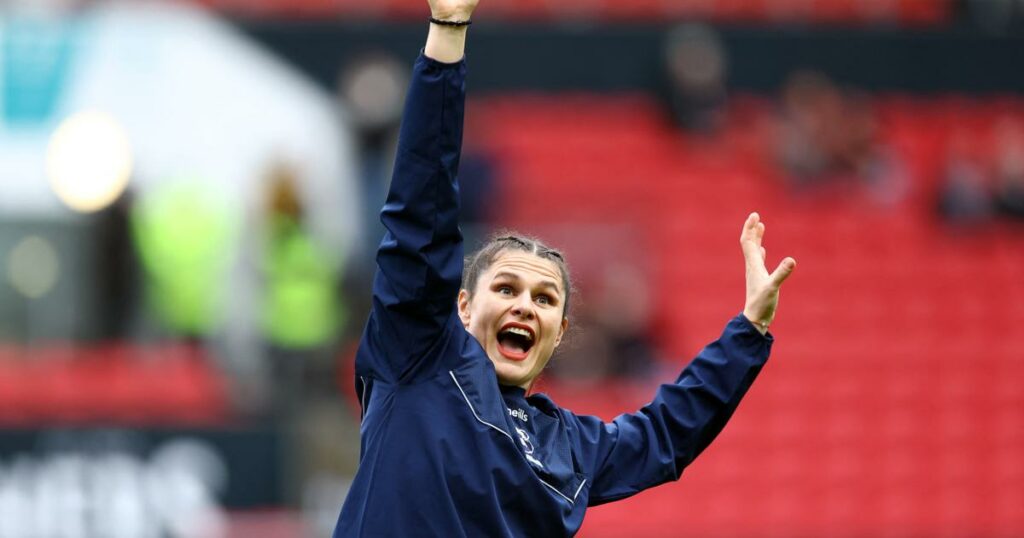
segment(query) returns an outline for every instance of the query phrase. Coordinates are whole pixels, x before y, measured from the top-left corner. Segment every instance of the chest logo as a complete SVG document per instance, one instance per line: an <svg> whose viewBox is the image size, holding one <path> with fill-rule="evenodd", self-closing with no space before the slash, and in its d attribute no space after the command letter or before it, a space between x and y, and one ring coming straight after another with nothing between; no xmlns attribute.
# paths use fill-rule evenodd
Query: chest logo
<svg viewBox="0 0 1024 538"><path fill-rule="evenodd" d="M544 470L543 464L533 456L534 452L534 447L529 437L529 433L520 428L516 428L520 443L523 448L524 454L528 462L540 469Z"/></svg>
<svg viewBox="0 0 1024 538"><path fill-rule="evenodd" d="M516 428L516 431L519 437L519 441L523 447L525 454L532 455L534 451L533 443L530 440L528 432L520 428Z"/></svg>
<svg viewBox="0 0 1024 538"><path fill-rule="evenodd" d="M523 408L519 408L515 409L507 408L510 416L518 419L524 422L529 422L529 417Z"/></svg>

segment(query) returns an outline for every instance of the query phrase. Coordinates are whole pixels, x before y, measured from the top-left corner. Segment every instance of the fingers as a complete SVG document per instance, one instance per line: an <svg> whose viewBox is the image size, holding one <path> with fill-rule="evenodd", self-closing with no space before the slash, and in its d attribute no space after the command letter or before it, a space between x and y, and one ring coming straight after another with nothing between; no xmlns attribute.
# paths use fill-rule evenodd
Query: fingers
<svg viewBox="0 0 1024 538"><path fill-rule="evenodd" d="M760 222L760 215L756 212L751 212L748 216L744 223L742 232L742 236L744 237L748 236L752 237L755 230L757 226Z"/></svg>
<svg viewBox="0 0 1024 538"><path fill-rule="evenodd" d="M761 253L761 261L764 258L760 246L764 230L764 225L760 221L760 217L757 212L753 212L747 218L743 226L740 240L744 255L748 260L757 259L757 255Z"/></svg>
<svg viewBox="0 0 1024 538"><path fill-rule="evenodd" d="M759 243L763 237L765 229L765 225L761 221L758 212L754 212L749 215L744 223L741 235L741 240L752 240Z"/></svg>
<svg viewBox="0 0 1024 538"><path fill-rule="evenodd" d="M792 274L796 266L796 261L790 257L786 257L769 277L773 286L777 288L781 286L784 281Z"/></svg>

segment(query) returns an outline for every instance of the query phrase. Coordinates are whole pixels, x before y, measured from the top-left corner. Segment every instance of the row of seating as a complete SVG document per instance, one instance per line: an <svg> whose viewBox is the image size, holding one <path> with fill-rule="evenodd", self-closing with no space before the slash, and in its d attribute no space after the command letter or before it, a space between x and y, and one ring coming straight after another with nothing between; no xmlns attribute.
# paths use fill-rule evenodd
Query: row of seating
<svg viewBox="0 0 1024 538"><path fill-rule="evenodd" d="M995 186L992 179L1012 132L1024 133L1024 103L1002 96L987 100L949 96L921 98L923 105L903 96L884 96L872 102L879 115L879 140L887 154L894 156L891 174L876 182L835 181L801 189L795 187L778 166L776 148L776 112L769 100L742 95L729 113L725 131L713 139L685 135L676 130L652 100L638 105L636 96L629 95L608 100L602 107L570 95L561 110L530 95L517 104L515 97L491 98L485 115L497 125L514 124L522 131L502 135L500 143L490 144L501 161L510 163L506 171L510 178L534 178L554 195L588 198L583 202L604 205L602 215L663 222L663 213L651 210L668 206L703 223L716 214L728 215L715 200L727 199L736 202L728 207L771 204L778 197L786 198L790 208L813 219L820 224L802 228L801 235L827 239L835 228L858 226L878 230L896 226L898 233L842 234L851 249L884 251L900 244L902 249L924 244L938 221L938 198L952 155L964 156L977 166L988 189ZM1005 249L1020 232L1022 226L997 222L981 237L960 244L964 248L978 250ZM637 194L625 177L643 180L644 191L655 195ZM830 218L841 208L839 215L870 213L872 218ZM566 207L571 216L585 218L586 208ZM714 190L694 189L694 181L715 184ZM916 213L915 219L891 218L892 213ZM522 216L544 211L543 205L525 209ZM809 242L828 244L808 237ZM909 241L915 233L920 241ZM576 156L567 160L565 152Z"/></svg>
<svg viewBox="0 0 1024 538"><path fill-rule="evenodd" d="M630 500L592 509L580 535L589 538L628 536L1010 536L1024 534L1024 408L1024 353L1018 340L1024 323L1024 229L1010 225L972 234L952 234L932 215L933 178L920 175L938 170L950 140L963 128L989 134L1007 120L1024 122L1024 99L1001 99L998 104L952 97L915 100L898 95L878 98L882 134L910 164L913 197L881 207L864 192L792 192L763 151L731 142L774 113L768 101L744 103L747 125L733 117L723 138L709 144L676 132L653 103L633 96L578 99L505 96L487 110L487 145L494 148L502 179L518 196L502 198L499 222L556 239L580 223L629 229L630 240L645 247L628 253L649 273L656 304L654 335L666 355L660 380L668 380L743 307L743 263L737 240L741 223L750 210L760 211L767 225L766 244L770 268L785 254L797 258L800 266L782 293L771 360L717 442L685 472L682 484L655 489ZM608 419L648 402L658 381L585 385L551 379L541 388L566 408ZM606 233L606 252L589 240L564 242L570 260L583 259L588 264L621 262L623 240ZM978 140L979 152L992 152L992 136ZM585 274L596 272L577 261L576 268Z"/></svg>
<svg viewBox="0 0 1024 538"><path fill-rule="evenodd" d="M150 347L116 344L91 347L51 346L41 349L10 347L0 348L0 427L39 425L202 425L222 423L229 415L226 402L227 383L205 354L194 348L177 345Z"/></svg>
<svg viewBox="0 0 1024 538"><path fill-rule="evenodd" d="M517 20L535 20L539 18L637 20L663 21L667 19L700 17L718 21L766 22L865 23L899 22L917 25L933 25L948 21L952 14L952 0L874 0L867 2L860 0L635 0L624 2L609 0L495 0L487 4L489 17ZM398 18L420 18L423 13L422 3L414 0L378 0L370 3L353 0L284 0L253 2L249 0L192 0L198 4L223 11L248 15L312 17L350 15Z"/></svg>

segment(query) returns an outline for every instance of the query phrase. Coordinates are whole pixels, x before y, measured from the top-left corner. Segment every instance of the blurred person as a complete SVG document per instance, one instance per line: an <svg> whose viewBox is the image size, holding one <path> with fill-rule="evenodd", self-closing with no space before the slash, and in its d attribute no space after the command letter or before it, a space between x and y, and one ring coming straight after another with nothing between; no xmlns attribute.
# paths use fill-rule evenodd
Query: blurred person
<svg viewBox="0 0 1024 538"><path fill-rule="evenodd" d="M722 128L727 100L725 84L728 67L727 57L721 40L716 32L708 26L699 24L683 24L668 33L664 49L666 99L675 123L684 130L712 135Z"/></svg>
<svg viewBox="0 0 1024 538"><path fill-rule="evenodd" d="M946 222L961 227L972 227L989 222L993 212L991 197L983 172L978 166L965 160L954 158L947 164L938 200L938 211Z"/></svg>
<svg viewBox="0 0 1024 538"><path fill-rule="evenodd" d="M1020 26L1024 19L1024 0L960 0L955 4L962 17L990 32L1003 32Z"/></svg>
<svg viewBox="0 0 1024 538"><path fill-rule="evenodd" d="M976 158L972 157L967 149L970 135L962 131L957 131L953 136L939 187L937 203L937 211L944 221L957 229L964 230L974 229L989 222L993 214L992 194L988 184L988 179L984 170Z"/></svg>
<svg viewBox="0 0 1024 538"><path fill-rule="evenodd" d="M288 163L276 162L268 173L266 189L262 266L264 296L262 318L263 333L269 349L275 412L286 414L295 408L306 394L310 380L321 380L322 388L333 389L328 381L334 378L331 372L339 331L346 317L337 287L341 263L331 252L321 246L307 228L306 211L299 192L300 187L296 169Z"/></svg>
<svg viewBox="0 0 1024 538"><path fill-rule="evenodd" d="M840 144L840 133L842 129L842 98L839 90L828 77L816 72L803 71L792 74L786 81L782 90L781 103L782 108L778 151L778 159L796 185L805 185L818 181L832 170L832 158Z"/></svg>
<svg viewBox="0 0 1024 538"><path fill-rule="evenodd" d="M604 266L595 294L599 297L592 304L584 305L573 321L582 337L568 344L551 363L550 369L553 376L568 383L585 384L603 381L608 378L631 379L646 379L654 373L657 365L657 353L650 334L652 307L648 280L641 270L633 264L622 262Z"/></svg>
<svg viewBox="0 0 1024 538"><path fill-rule="evenodd" d="M875 113L867 97L841 88L823 74L811 71L798 71L789 77L782 90L782 109L777 150L778 159L795 186L802 187L833 185L843 185L866 188L869 196L881 205L892 206L905 198L910 184L905 165L895 152L880 140Z"/></svg>
<svg viewBox="0 0 1024 538"><path fill-rule="evenodd" d="M378 207L383 203L392 169L390 159L394 154L398 138L398 131L408 78L406 64L387 52L375 51L359 55L340 72L338 83L338 95L346 110L356 133L366 207ZM465 180L461 193L460 219L467 242L474 244L486 236L491 224L491 213L486 202L494 192L495 162L482 140L486 135L486 126L470 124L460 166L460 175ZM365 245L373 245L384 231L376 215L368 210L367 215ZM372 263L372 253L368 252L361 258ZM372 273L373 266L366 268L368 273Z"/></svg>
<svg viewBox="0 0 1024 538"><path fill-rule="evenodd" d="M458 219L459 167L465 93L464 48L468 25L478 0L430 0L431 21L425 48L417 60L406 104L390 191L380 215L387 231L378 249L373 305L355 361L355 382L363 413L360 466L338 519L334 536L568 536L579 530L586 507L618 500L673 479L718 435L767 359L773 339L767 330L775 315L780 287L796 266L788 257L770 275L765 266L764 225L753 212L742 225L741 244L746 263L747 300L742 313L729 321L721 337L703 350L672 383L661 386L652 403L636 414L624 414L610 423L561 409L543 394L527 395L569 327L571 280L561 253L519 234L496 237L465 261Z"/></svg>
<svg viewBox="0 0 1024 538"><path fill-rule="evenodd" d="M881 140L879 133L878 120L868 97L862 94L849 92L845 100L844 113L847 127L845 139L841 152L837 157L841 170L848 170L858 182L862 183L867 189L870 197L881 206L893 206L904 200L909 192L911 183L905 162L895 150Z"/></svg>
<svg viewBox="0 0 1024 538"><path fill-rule="evenodd" d="M358 55L338 73L337 95L354 130L360 178L362 183L364 207L377 207L383 202L391 169L388 156L393 155L397 139L403 101L408 78L406 65L388 53L375 51ZM373 211L365 211L364 216L364 233L366 240L361 243L369 248L384 231ZM372 274L372 252L360 253L359 259L366 261L366 266L357 268L360 273Z"/></svg>
<svg viewBox="0 0 1024 538"><path fill-rule="evenodd" d="M495 179L499 173L499 163L489 146L489 126L487 122L468 119L466 126L459 167L460 191L459 221L465 244L479 245L489 236L494 224L493 220L498 190Z"/></svg>
<svg viewBox="0 0 1024 538"><path fill-rule="evenodd" d="M1024 130L1019 123L1007 121L1001 123L997 128L996 144L997 148L997 155L995 185L995 209L1000 215L1016 219L1024 219Z"/></svg>
<svg viewBox="0 0 1024 538"><path fill-rule="evenodd" d="M621 377L644 378L652 373L657 361L657 354L651 339L650 329L652 325L651 314L653 310L651 292L648 284L650 280L639 267L627 262L619 262L605 267L602 277L603 281L595 311L602 330L611 339L614 358L613 375Z"/></svg>
<svg viewBox="0 0 1024 538"><path fill-rule="evenodd" d="M140 196L131 214L134 241L142 263L147 305L151 316L156 321L155 332L181 338L189 342L198 343L210 336L223 324L226 297L223 283L237 246L238 221L225 200L211 187L214 183L188 179L168 181Z"/></svg>
<svg viewBox="0 0 1024 538"><path fill-rule="evenodd" d="M962 130L956 130L951 136L945 164L942 170L936 202L936 209L943 221L959 230L971 230L990 221L992 215L992 197L988 175L978 158L970 150L972 135Z"/></svg>
<svg viewBox="0 0 1024 538"><path fill-rule="evenodd" d="M572 321L574 328L571 335L565 336L566 342L558 349L558 355L553 358L545 370L545 376L576 388L591 388L613 377L615 370L615 357L612 338L603 331L603 327L592 309L584 308L575 313ZM581 338L573 338L572 334L579 334Z"/></svg>
<svg viewBox="0 0 1024 538"><path fill-rule="evenodd" d="M141 281L141 271L135 245L132 239L131 212L135 202L135 194L129 185L111 205L95 213L92 217L96 223L97 234L96 255L97 270L96 295L99 302L99 337L103 339L119 339L132 337L138 315Z"/></svg>

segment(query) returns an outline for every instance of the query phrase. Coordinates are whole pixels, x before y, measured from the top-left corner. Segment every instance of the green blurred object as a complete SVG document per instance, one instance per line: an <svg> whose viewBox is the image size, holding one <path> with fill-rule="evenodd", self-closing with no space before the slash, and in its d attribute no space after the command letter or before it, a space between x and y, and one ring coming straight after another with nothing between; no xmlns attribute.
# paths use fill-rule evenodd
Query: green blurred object
<svg viewBox="0 0 1024 538"><path fill-rule="evenodd" d="M329 253L320 248L295 218L285 215L275 215L271 218L269 240L264 261L267 283L263 315L264 332L271 343L287 349L307 349L327 344L336 334L338 328L344 320L344 314L336 292L336 264Z"/></svg>
<svg viewBox="0 0 1024 538"><path fill-rule="evenodd" d="M207 336L219 326L225 290L224 280L236 246L237 223L227 204L211 188L212 182L171 181L143 198L132 214L133 231L145 272L147 299L161 322L174 333L190 336Z"/></svg>

